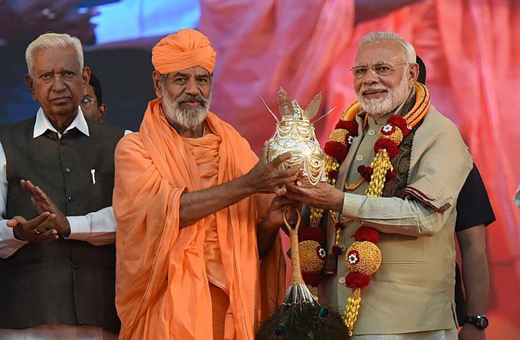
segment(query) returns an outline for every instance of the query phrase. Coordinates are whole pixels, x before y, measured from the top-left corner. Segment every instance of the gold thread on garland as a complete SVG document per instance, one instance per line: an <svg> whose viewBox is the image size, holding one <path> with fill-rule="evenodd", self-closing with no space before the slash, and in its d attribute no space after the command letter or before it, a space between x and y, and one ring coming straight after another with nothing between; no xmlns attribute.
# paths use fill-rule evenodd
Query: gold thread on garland
<svg viewBox="0 0 520 340"><path fill-rule="evenodd" d="M330 141L335 141L340 142L344 141L347 133L347 131L343 129L337 129L332 132L329 138Z"/></svg>
<svg viewBox="0 0 520 340"><path fill-rule="evenodd" d="M355 241L349 248L346 254L345 261L347 268L352 272L358 273L369 277L375 273L380 267L382 260L381 252L378 246L374 243L370 241ZM351 296L347 299L347 303L343 315L344 321L349 331L349 336L353 336L353 327L358 317L361 300L361 287L358 286L353 289ZM355 261L351 261L350 256L354 256Z"/></svg>
<svg viewBox="0 0 520 340"><path fill-rule="evenodd" d="M370 166L374 169L373 173L372 173L368 188L364 191L366 196L375 197L381 197L385 183L386 179L386 175L388 171L392 171L393 169L388 153L386 149L380 149L372 162Z"/></svg>
<svg viewBox="0 0 520 340"><path fill-rule="evenodd" d="M363 179L365 178L361 178L355 185L351 186L348 185L348 182L345 182L345 186L344 187L345 191L353 191L359 188L365 180Z"/></svg>
<svg viewBox="0 0 520 340"><path fill-rule="evenodd" d="M353 336L353 328L358 316L361 300L361 289L355 288L347 300L347 304L342 316L347 327L348 328L349 336Z"/></svg>

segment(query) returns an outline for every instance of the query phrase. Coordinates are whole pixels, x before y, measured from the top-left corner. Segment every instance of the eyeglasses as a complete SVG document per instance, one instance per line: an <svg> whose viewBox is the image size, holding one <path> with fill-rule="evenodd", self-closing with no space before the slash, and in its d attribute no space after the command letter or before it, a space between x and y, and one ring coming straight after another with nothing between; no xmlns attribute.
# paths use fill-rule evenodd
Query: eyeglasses
<svg viewBox="0 0 520 340"><path fill-rule="evenodd" d="M86 107L90 107L94 105L95 102L96 104L96 99L92 97L87 95L88 96L83 97L81 104L81 105Z"/></svg>
<svg viewBox="0 0 520 340"><path fill-rule="evenodd" d="M373 66L360 65L352 68L351 70L355 78L363 78L367 73L370 68L379 76L388 76L392 74L395 70L395 66L402 65L406 65L411 63L402 63L391 65L393 64L386 63L382 64L377 64Z"/></svg>

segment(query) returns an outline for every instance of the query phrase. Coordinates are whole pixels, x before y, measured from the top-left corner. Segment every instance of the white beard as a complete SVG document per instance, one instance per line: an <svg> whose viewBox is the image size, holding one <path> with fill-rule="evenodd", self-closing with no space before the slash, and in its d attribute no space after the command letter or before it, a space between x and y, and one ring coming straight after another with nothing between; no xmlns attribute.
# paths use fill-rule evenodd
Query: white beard
<svg viewBox="0 0 520 340"><path fill-rule="evenodd" d="M364 111L369 113L372 117L376 119L390 112L406 101L409 95L410 91L408 87L407 79L403 76L402 80L397 87L392 90L387 86L383 84L380 84L368 86L362 86L360 90L355 92L361 107ZM367 99L363 98L362 93L368 90L387 90L386 94L381 98L373 99Z"/></svg>
<svg viewBox="0 0 520 340"><path fill-rule="evenodd" d="M167 119L170 124L178 126L183 129L190 130L194 130L203 123L203 122L207 117L209 109L209 105L211 100L211 93L209 99L204 98L200 96L204 102L201 106L195 107L181 108L180 103L185 96L183 96L176 98L171 97L167 91L163 89L163 93L162 103L164 112Z"/></svg>

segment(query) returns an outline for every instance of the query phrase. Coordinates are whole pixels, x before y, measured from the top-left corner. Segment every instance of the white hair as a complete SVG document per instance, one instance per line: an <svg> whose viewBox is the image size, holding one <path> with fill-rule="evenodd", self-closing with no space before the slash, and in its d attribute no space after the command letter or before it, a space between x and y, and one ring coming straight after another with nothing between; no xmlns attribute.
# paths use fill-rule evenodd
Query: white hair
<svg viewBox="0 0 520 340"><path fill-rule="evenodd" d="M373 118L377 119L392 111L405 102L410 93L410 90L407 79L403 77L400 83L396 86L392 88L382 83L378 84L370 84L372 85L363 84L359 91L356 91L356 95L363 111L368 112ZM384 90L388 92L382 98L373 99L366 99L363 97L363 93L369 90Z"/></svg>
<svg viewBox="0 0 520 340"><path fill-rule="evenodd" d="M358 52L364 44L386 41L395 41L402 45L404 49L406 60L404 60L408 63L416 63L416 54L415 50L411 44L396 33L388 32L373 32L363 37L359 43Z"/></svg>
<svg viewBox="0 0 520 340"><path fill-rule="evenodd" d="M81 70L83 69L84 65L83 48L80 40L67 34L50 33L46 33L41 35L36 39L30 43L26 50L25 55L29 76L33 77L33 71L34 55L37 50L49 48L61 48L72 47L75 49Z"/></svg>

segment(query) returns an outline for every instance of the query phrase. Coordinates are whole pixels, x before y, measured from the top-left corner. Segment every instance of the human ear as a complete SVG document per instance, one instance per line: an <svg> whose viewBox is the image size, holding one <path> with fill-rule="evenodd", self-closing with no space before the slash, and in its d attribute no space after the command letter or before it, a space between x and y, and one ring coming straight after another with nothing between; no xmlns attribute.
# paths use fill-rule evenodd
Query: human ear
<svg viewBox="0 0 520 340"><path fill-rule="evenodd" d="M408 70L408 74L407 74L409 82L411 82L411 84L415 84L416 80L417 81L419 74L419 65L416 63L414 63L410 65Z"/></svg>
<svg viewBox="0 0 520 340"><path fill-rule="evenodd" d="M162 76L159 72L155 71L153 71L152 77L154 88L155 93L158 98L162 98L163 88L162 90L163 85Z"/></svg>
<svg viewBox="0 0 520 340"><path fill-rule="evenodd" d="M107 108L106 104L102 104L98 107L99 121L103 122L106 116Z"/></svg>
<svg viewBox="0 0 520 340"><path fill-rule="evenodd" d="M27 88L31 94L32 99L35 101L37 100L35 93L34 84L33 78L28 74L26 74L24 78L25 83Z"/></svg>
<svg viewBox="0 0 520 340"><path fill-rule="evenodd" d="M87 90L90 78L91 72L90 68L89 67L85 67L82 72L83 84L83 95L84 97L87 93Z"/></svg>

